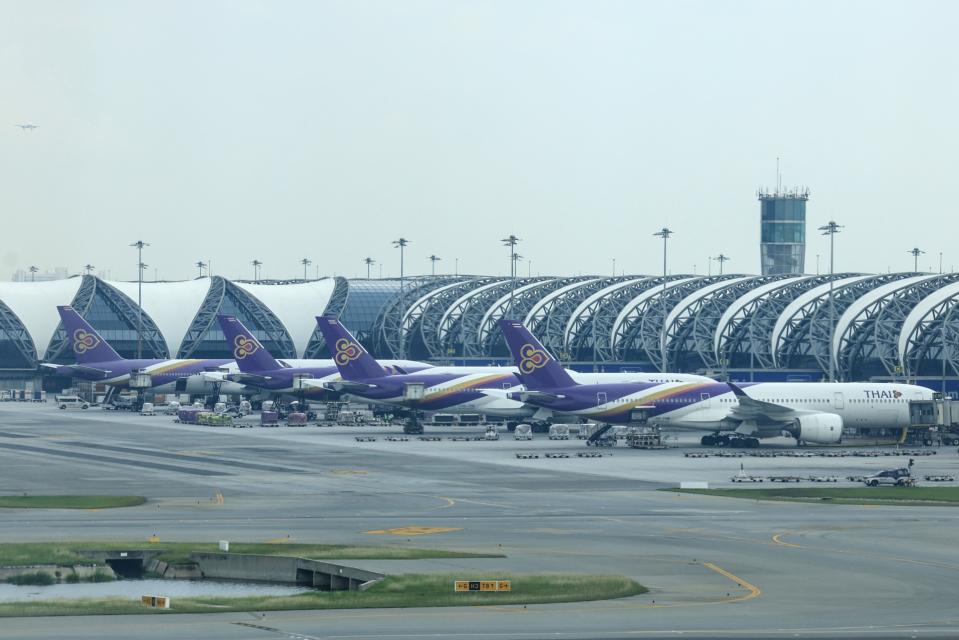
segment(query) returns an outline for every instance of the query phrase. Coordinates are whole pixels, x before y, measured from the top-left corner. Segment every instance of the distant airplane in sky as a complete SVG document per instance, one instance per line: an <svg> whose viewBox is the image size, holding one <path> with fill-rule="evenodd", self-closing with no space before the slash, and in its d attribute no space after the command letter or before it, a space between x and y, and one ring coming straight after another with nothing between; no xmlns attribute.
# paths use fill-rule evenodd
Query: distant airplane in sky
<svg viewBox="0 0 959 640"><path fill-rule="evenodd" d="M24 124L18 124L12 125L18 127L25 131L38 128L38 126L31 123L28 123Z"/></svg>

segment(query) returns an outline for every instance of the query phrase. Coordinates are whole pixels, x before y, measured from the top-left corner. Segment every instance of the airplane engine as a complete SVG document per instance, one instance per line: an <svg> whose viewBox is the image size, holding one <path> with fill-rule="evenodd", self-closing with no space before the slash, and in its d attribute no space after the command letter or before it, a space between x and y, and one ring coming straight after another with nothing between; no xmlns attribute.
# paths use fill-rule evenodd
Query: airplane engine
<svg viewBox="0 0 959 640"><path fill-rule="evenodd" d="M801 442L820 444L831 444L841 442L843 424L842 417L836 414L818 413L819 414L804 415L795 419L793 428L791 432L796 439Z"/></svg>

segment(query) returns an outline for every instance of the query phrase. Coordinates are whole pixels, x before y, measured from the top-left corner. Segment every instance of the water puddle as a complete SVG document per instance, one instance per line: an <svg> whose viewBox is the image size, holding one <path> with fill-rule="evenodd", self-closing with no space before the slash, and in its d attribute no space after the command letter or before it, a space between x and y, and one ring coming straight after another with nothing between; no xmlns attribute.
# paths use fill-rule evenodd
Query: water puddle
<svg viewBox="0 0 959 640"><path fill-rule="evenodd" d="M158 595L172 598L183 597L209 597L284 596L310 592L310 588L296 586L212 581L162 580L144 579L146 580L122 580L100 583L58 584L47 586L16 585L0 583L0 602L44 601L62 599L107 598L120 598L137 600L144 595Z"/></svg>

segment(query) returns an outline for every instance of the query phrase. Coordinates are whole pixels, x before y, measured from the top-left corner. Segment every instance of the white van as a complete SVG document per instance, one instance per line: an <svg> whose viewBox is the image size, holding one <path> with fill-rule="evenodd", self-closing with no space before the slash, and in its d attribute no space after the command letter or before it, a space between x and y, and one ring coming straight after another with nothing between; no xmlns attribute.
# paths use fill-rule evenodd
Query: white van
<svg viewBox="0 0 959 640"><path fill-rule="evenodd" d="M523 423L515 426L514 433L514 440L520 441L521 440L533 440L533 436L532 429L531 425Z"/></svg>
<svg viewBox="0 0 959 640"><path fill-rule="evenodd" d="M88 402L75 395L56 395L55 400L58 408L62 410L79 408L85 410L90 406Z"/></svg>

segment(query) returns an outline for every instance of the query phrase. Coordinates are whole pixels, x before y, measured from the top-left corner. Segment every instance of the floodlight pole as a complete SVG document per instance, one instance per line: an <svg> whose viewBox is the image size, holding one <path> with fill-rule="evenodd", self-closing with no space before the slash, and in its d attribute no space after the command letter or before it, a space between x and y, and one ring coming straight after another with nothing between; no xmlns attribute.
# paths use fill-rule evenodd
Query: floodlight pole
<svg viewBox="0 0 959 640"><path fill-rule="evenodd" d="M366 265L367 271L367 280L371 279L370 271L372 266L376 261L370 257L363 258Z"/></svg>
<svg viewBox="0 0 959 640"><path fill-rule="evenodd" d="M825 225L817 229L824 233L821 235L828 235L830 240L830 263L829 271L830 275L829 290L829 314L830 330L828 348L829 372L829 382L835 382L835 362L832 351L833 347L835 328L834 283L834 237L843 227L834 221L830 221Z"/></svg>
<svg viewBox="0 0 959 640"><path fill-rule="evenodd" d="M666 362L666 302L667 276L667 239L675 232L665 227L652 235L663 238L663 289L661 297L661 314L662 318L660 336L661 372L665 372L667 367Z"/></svg>
<svg viewBox="0 0 959 640"><path fill-rule="evenodd" d="M398 356L401 360L405 358L405 340L403 334L403 317L405 314L405 300L404 296L405 290L404 284L405 248L410 241L402 237L392 242L395 247L400 249L400 294L401 300L400 319L397 330L399 343L399 352Z"/></svg>
<svg viewBox="0 0 959 640"><path fill-rule="evenodd" d="M515 247L521 239L511 233L509 236L501 240L503 246L509 247L510 269L510 278L511 282L509 303L507 317L511 317L515 290L516 266L516 262L518 255L515 251Z"/></svg>
<svg viewBox="0 0 959 640"><path fill-rule="evenodd" d="M435 268L436 262L440 261L442 259L434 254L430 255L428 259L431 261L431 275L435 277Z"/></svg>
<svg viewBox="0 0 959 640"><path fill-rule="evenodd" d="M723 274L723 266L724 262L728 261L732 258L730 258L721 253L714 259L719 263L719 275L722 276Z"/></svg>
<svg viewBox="0 0 959 640"><path fill-rule="evenodd" d="M907 252L914 257L914 272L918 272L918 257L926 252L921 250L917 247L915 247ZM941 253L940 255L940 263L941 261Z"/></svg>
<svg viewBox="0 0 959 640"><path fill-rule="evenodd" d="M308 281L307 277L307 269L310 264L312 264L311 260L307 258L302 258L300 262L303 265L304 275L303 279L304 283Z"/></svg>
<svg viewBox="0 0 959 640"><path fill-rule="evenodd" d="M144 265L142 261L142 254L143 248L151 245L141 240L139 240L129 246L136 247L138 251L138 296L137 319L137 346L136 355L137 359L142 359L142 292L143 270Z"/></svg>

